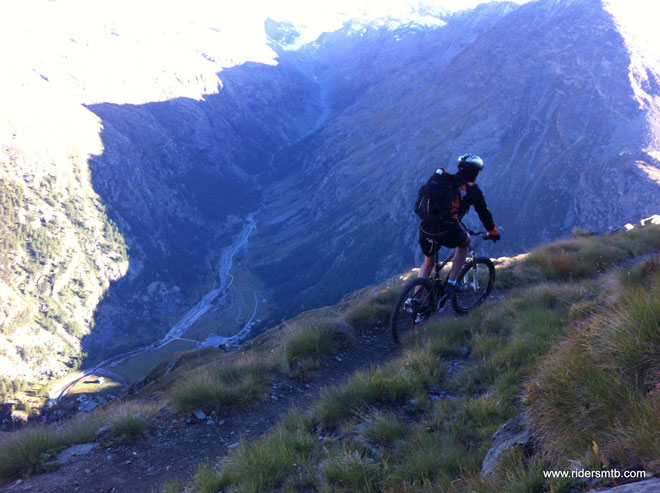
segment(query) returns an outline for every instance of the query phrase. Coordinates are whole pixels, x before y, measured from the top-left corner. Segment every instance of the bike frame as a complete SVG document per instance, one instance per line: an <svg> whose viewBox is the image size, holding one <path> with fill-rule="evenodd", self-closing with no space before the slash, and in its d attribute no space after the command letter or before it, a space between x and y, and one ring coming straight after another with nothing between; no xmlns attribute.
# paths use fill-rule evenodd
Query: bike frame
<svg viewBox="0 0 660 493"><path fill-rule="evenodd" d="M436 259L434 269L430 277L434 285L434 296L437 301L436 306L437 306L436 310L440 310L449 298L449 295L444 292L444 283L440 278L440 273L445 266L453 259L455 252L453 248L446 258L441 263L439 260L438 252L436 252ZM483 232L476 232L471 230L461 223L469 235L474 237L475 236L485 239L488 233ZM465 262L466 263L476 258L476 249L480 242L475 244L466 257ZM476 268L472 271L473 281L473 287L476 292L479 289L478 282L478 274Z"/></svg>

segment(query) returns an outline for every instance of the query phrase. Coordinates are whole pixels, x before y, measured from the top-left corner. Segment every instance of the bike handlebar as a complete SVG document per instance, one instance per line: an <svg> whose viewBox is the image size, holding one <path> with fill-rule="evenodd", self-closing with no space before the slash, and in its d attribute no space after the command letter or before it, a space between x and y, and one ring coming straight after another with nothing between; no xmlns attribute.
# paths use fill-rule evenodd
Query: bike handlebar
<svg viewBox="0 0 660 493"><path fill-rule="evenodd" d="M492 239L489 234L489 233L482 231L477 232L470 229L465 226L465 224L461 223L465 228L468 234L472 236L479 236L484 240L491 240L492 242Z"/></svg>

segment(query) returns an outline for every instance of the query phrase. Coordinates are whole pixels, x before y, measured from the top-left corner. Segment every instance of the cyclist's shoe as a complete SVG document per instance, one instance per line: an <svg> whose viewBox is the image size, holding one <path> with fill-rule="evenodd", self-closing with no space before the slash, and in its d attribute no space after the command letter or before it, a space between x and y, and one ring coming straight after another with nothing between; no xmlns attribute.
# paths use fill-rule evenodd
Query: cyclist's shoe
<svg viewBox="0 0 660 493"><path fill-rule="evenodd" d="M459 283L453 284L447 282L445 285L445 292L451 295L457 295L462 293L466 291L467 290L467 286L466 285L461 283L460 285Z"/></svg>
<svg viewBox="0 0 660 493"><path fill-rule="evenodd" d="M407 313L411 313L418 312L422 304L422 303L421 299L413 298L408 298L404 303L404 308Z"/></svg>

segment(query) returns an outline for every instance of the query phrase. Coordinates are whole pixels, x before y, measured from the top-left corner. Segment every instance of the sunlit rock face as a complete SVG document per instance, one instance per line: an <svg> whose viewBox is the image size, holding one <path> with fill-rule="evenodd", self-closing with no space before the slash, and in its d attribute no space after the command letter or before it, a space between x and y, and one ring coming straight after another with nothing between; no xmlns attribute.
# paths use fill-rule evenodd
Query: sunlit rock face
<svg viewBox="0 0 660 493"><path fill-rule="evenodd" d="M481 155L487 165L479 180L504 240L483 253L513 253L569 233L575 226L599 232L652 215L660 210L660 125L657 45L639 36L638 19L614 2L543 0L522 5L500 1L455 14L445 10L424 13L424 23L397 19L355 20L295 51L282 48L297 42L301 26L271 20L241 27L229 16L207 10L203 2L190 11L155 10L154 22L141 22L149 16L129 15L131 4L119 2L117 9L94 11L83 2L43 3L44 15L35 20L27 7L1 29L3 45L21 47L0 53L5 70L0 95L0 166L3 239L0 278L0 375L40 381L63 374L80 359L81 339L90 361L156 340L212 286L219 255L245 225L247 215L255 212L256 226L241 265L257 277L273 319L336 300L350 291L420 262L412 204L418 187L439 165L453 170L457 155L470 151ZM31 33L20 30L30 18Z"/></svg>
<svg viewBox="0 0 660 493"><path fill-rule="evenodd" d="M33 383L59 377L81 362L81 339L86 339L84 350L94 357L101 346L107 353L151 341L212 282L213 255L232 237L243 214L256 208L261 199L259 176L266 170L273 151L311 126L320 110L318 86L294 69L279 64L258 19L248 25L209 10L203 2L184 11L161 6L159 2L114 2L103 9L78 0L14 6L3 13L1 34L3 74L0 95L0 199L2 218L0 281L0 376L9 380L23 379Z"/></svg>

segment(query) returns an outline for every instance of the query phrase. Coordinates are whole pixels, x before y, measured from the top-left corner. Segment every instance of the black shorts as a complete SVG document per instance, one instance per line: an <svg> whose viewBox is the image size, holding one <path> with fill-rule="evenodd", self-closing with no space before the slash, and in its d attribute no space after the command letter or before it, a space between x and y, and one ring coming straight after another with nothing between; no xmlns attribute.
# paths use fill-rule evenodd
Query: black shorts
<svg viewBox="0 0 660 493"><path fill-rule="evenodd" d="M438 228L439 233L430 233L425 231L420 227L419 243L423 254L427 257L433 257L437 253L441 246L449 248L455 248L464 243L467 237L467 233L463 226L455 222Z"/></svg>

